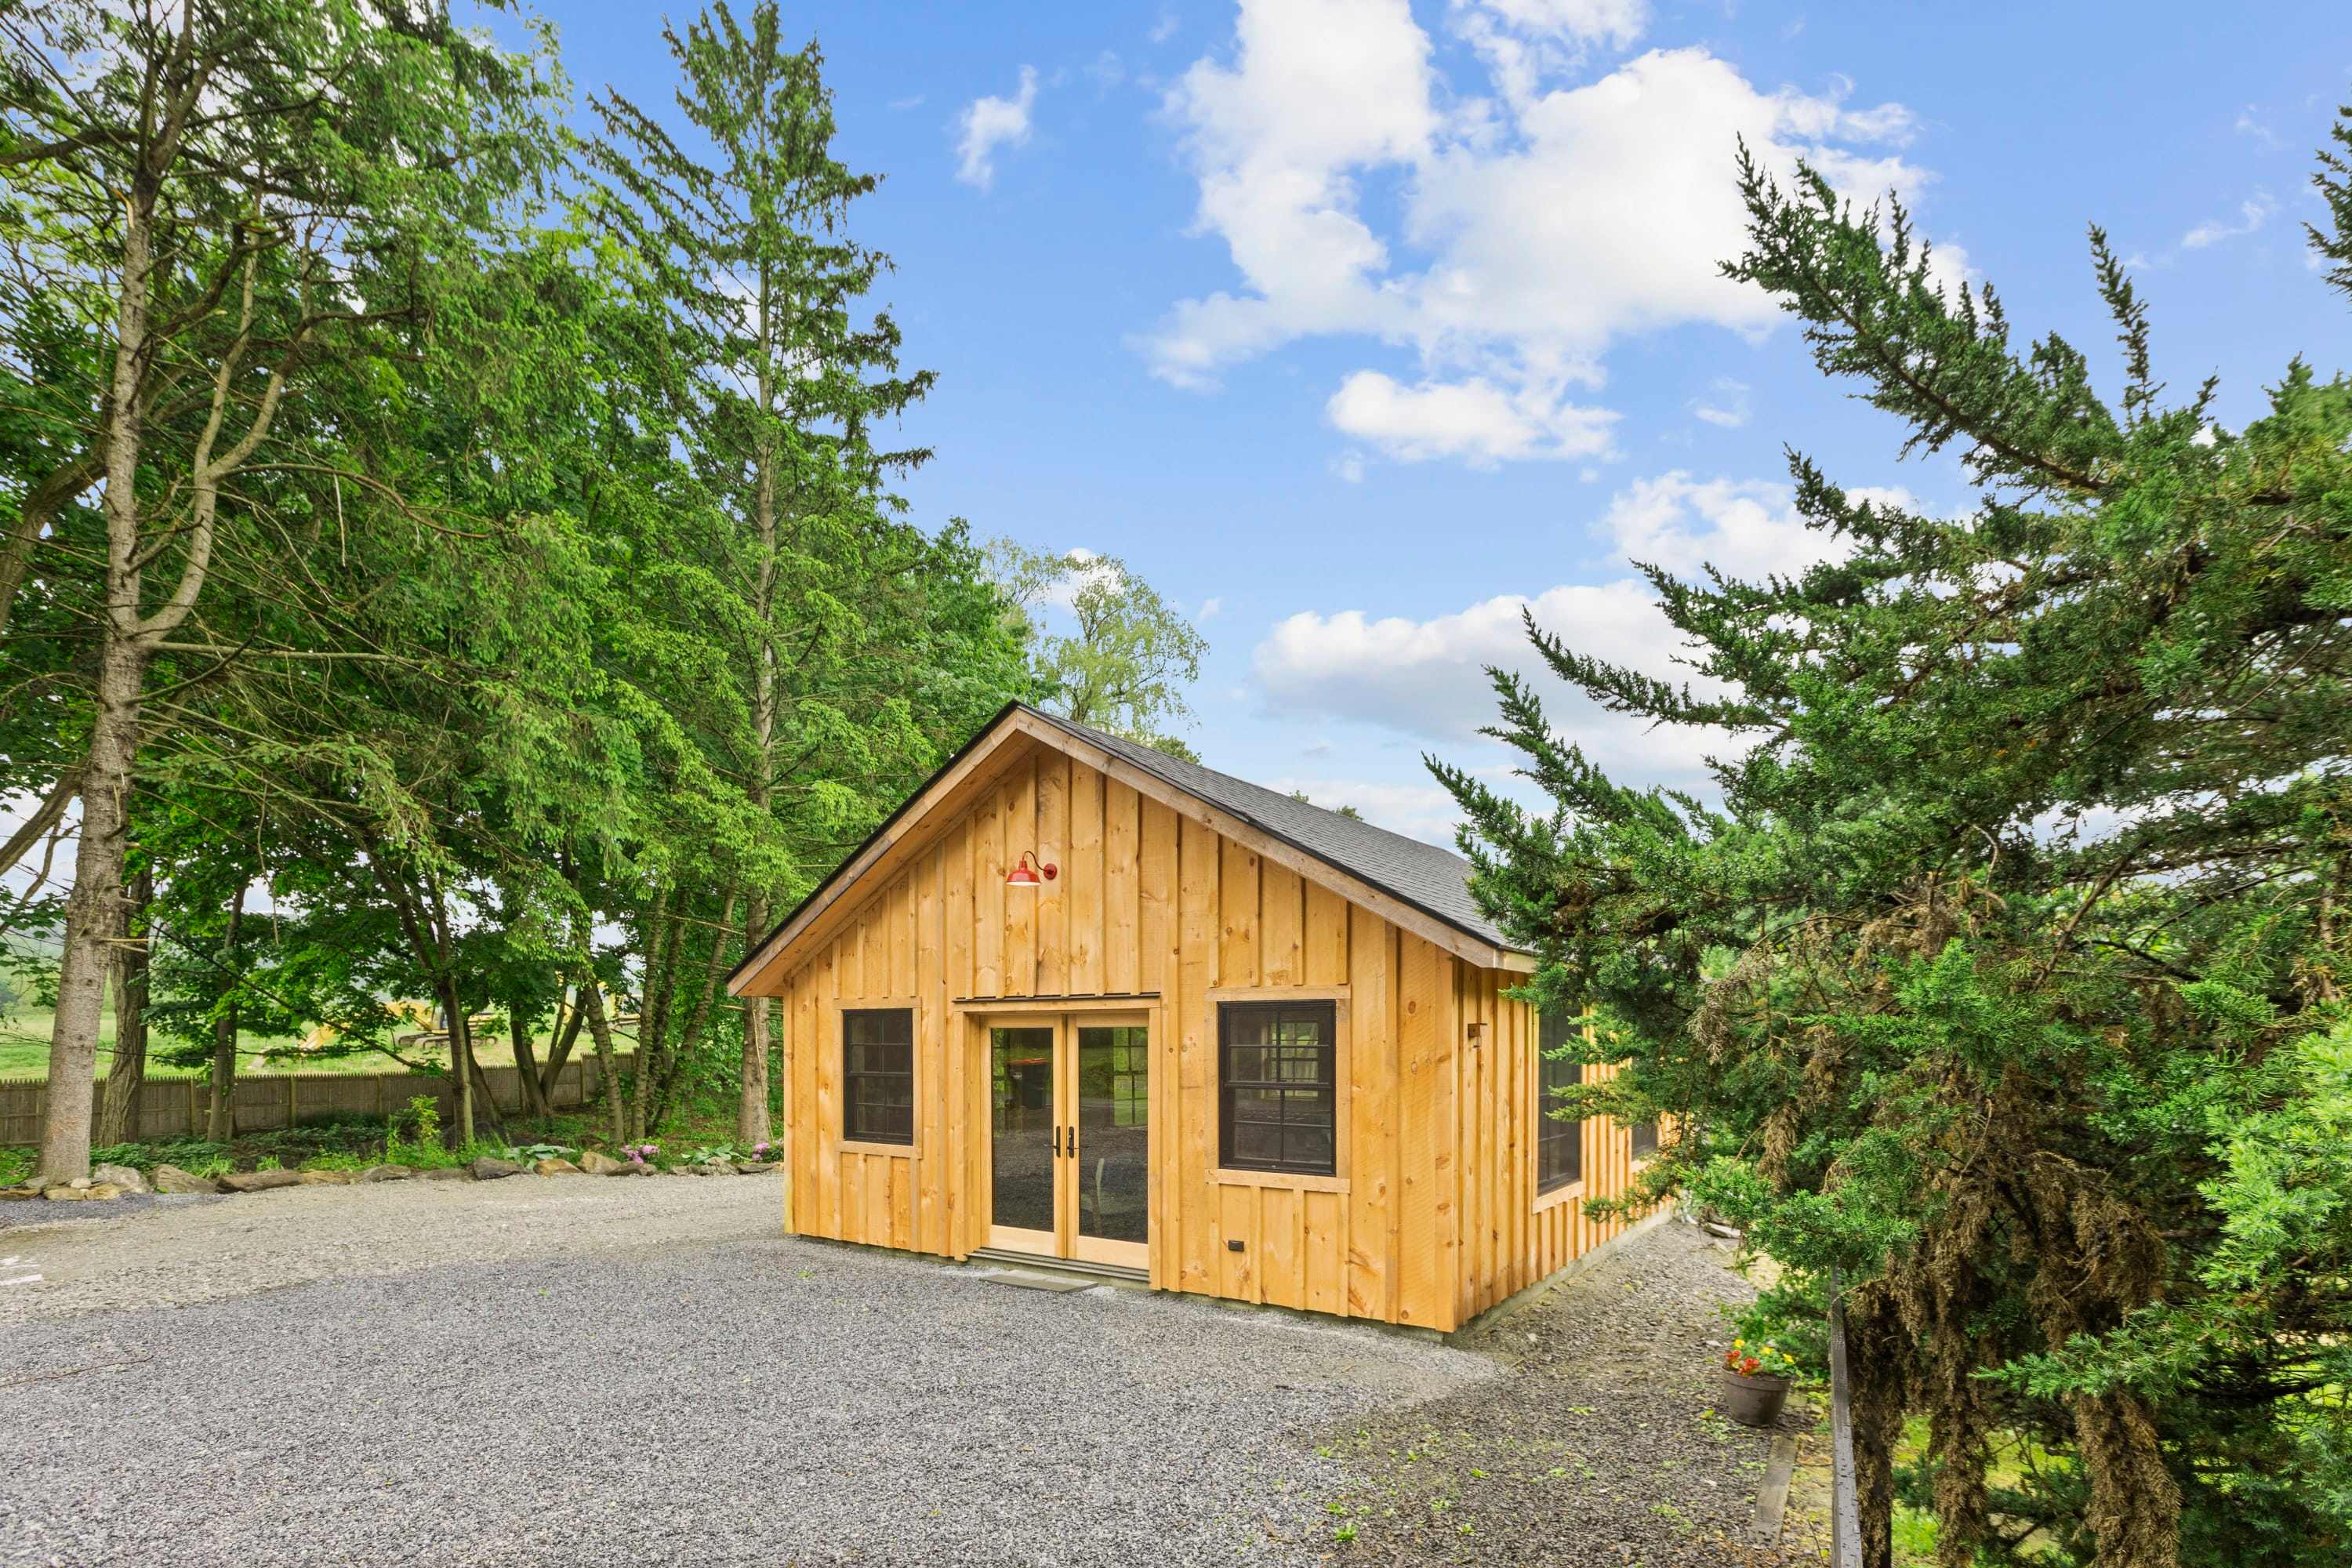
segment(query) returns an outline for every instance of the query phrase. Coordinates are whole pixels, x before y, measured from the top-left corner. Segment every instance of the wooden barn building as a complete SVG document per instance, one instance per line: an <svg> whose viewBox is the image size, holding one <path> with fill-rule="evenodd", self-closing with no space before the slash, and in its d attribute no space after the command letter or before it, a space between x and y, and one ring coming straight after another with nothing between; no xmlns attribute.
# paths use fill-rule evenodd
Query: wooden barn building
<svg viewBox="0 0 2352 1568"><path fill-rule="evenodd" d="M1580 1070L1541 1056L1548 1026L1503 992L1533 967L1472 903L1466 862L1442 849L1015 703L1001 712L782 924L729 980L731 994L781 999L787 1228L803 1235L965 1258L1013 1255L1144 1279L1158 1288L1448 1331L1575 1260L1619 1229L1587 1219L1580 1199L1620 1193L1654 1131L1538 1116L1545 1091Z"/></svg>

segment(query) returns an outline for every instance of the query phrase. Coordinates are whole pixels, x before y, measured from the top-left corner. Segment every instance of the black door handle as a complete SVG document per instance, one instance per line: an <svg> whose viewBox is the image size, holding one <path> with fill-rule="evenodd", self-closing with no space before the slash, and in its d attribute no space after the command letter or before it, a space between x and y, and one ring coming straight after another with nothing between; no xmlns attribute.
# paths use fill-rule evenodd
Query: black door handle
<svg viewBox="0 0 2352 1568"><path fill-rule="evenodd" d="M1067 1154L1075 1160L1078 1152L1077 1131L1074 1123L1067 1128Z"/></svg>
<svg viewBox="0 0 2352 1568"><path fill-rule="evenodd" d="M1063 1153L1062 1136L1062 1127L1057 1124L1054 1129L1054 1146L1055 1157L1061 1158Z"/></svg>

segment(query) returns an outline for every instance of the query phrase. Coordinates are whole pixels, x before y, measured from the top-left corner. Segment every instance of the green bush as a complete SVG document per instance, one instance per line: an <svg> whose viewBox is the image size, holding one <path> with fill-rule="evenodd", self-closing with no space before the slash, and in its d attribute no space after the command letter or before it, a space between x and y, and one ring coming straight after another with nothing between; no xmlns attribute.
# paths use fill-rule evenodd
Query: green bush
<svg viewBox="0 0 2352 1568"><path fill-rule="evenodd" d="M446 1168L466 1163L472 1156L455 1153L444 1147L436 1100L431 1096L416 1096L389 1121L383 1153L385 1162L420 1169Z"/></svg>

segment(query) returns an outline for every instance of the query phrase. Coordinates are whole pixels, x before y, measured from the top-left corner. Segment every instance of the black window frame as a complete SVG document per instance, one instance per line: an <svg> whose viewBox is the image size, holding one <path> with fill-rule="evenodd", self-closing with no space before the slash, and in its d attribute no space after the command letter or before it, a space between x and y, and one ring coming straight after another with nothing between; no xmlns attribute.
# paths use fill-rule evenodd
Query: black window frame
<svg viewBox="0 0 2352 1568"><path fill-rule="evenodd" d="M1538 1196L1577 1184L1582 1181L1583 1120L1561 1118L1552 1113L1558 1107L1557 1090L1582 1084L1585 1063L1574 1056L1554 1054L1572 1041L1576 1022L1570 1016L1547 1013L1539 1016L1536 1153Z"/></svg>
<svg viewBox="0 0 2352 1568"><path fill-rule="evenodd" d="M842 1133L845 1142L912 1147L914 1141L913 1053L915 1012L911 1007L844 1008L841 1027L843 1087ZM899 1020L904 1038L859 1041L853 1038L855 1021L878 1018ZM859 1044L899 1049L904 1068L858 1068L855 1052ZM895 1083L904 1084L904 1100L882 1100L867 1102L867 1089ZM868 1126L872 1111L904 1112L905 1129Z"/></svg>
<svg viewBox="0 0 2352 1568"><path fill-rule="evenodd" d="M1339 1047L1336 1000L1227 1001L1219 1004L1217 1058L1220 1168L1240 1171L1335 1178L1339 1175ZM1279 1094L1282 1109L1281 1152L1271 1160L1235 1153L1235 1134L1240 1125L1235 1104L1236 1090ZM1238 1077L1234 1069L1234 1052L1253 1049L1307 1054L1321 1064L1318 1077L1309 1079L1278 1076ZM1290 1128L1318 1133L1328 1153L1321 1158L1289 1154ZM1275 1038L1283 1023L1317 1025L1320 1039L1312 1044ZM1258 1042L1234 1042L1234 1021L1263 1018L1267 1026ZM1310 1107L1319 1103L1322 1114L1293 1118L1293 1104Z"/></svg>
<svg viewBox="0 0 2352 1568"><path fill-rule="evenodd" d="M1631 1157L1637 1162L1655 1155L1659 1143L1659 1125L1655 1119L1633 1125L1630 1131Z"/></svg>

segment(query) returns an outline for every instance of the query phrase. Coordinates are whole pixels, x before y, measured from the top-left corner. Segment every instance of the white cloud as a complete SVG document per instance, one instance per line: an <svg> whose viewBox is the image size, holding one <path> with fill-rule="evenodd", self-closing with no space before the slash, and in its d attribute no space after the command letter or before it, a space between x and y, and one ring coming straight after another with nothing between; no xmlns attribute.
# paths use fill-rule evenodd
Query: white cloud
<svg viewBox="0 0 2352 1568"><path fill-rule="evenodd" d="M1155 374L1181 386L1213 387L1221 370L1304 337L1365 336L1413 351L1427 412L1450 415L1476 388L1501 435L1487 440L1409 436L1402 445L1476 462L1558 454L1567 384L1599 384L1607 351L1626 335L1696 321L1753 334L1769 329L1778 314L1761 291L1724 279L1716 264L1742 248L1745 215L1732 177L1735 138L1784 176L1804 156L1851 195L1917 194L1929 176L1902 155L1916 121L1901 104L1853 107L1848 82L1818 93L1761 89L1703 48L1651 50L1580 86L1550 85L1536 48L1631 44L1647 20L1643 8L1617 0L1464 0L1448 16L1476 46L1490 95L1445 79L1404 0L1242 0L1233 56L1197 60L1165 99L1198 181L1197 228L1225 242L1239 287L1179 301L1139 344ZM1402 378L1363 383L1357 373L1331 401L1380 389L1389 413L1402 410ZM1395 221L1375 222L1393 186ZM1596 411L1577 410L1587 443ZM1368 209L1368 184L1385 198Z"/></svg>
<svg viewBox="0 0 2352 1568"><path fill-rule="evenodd" d="M1367 465L1364 454L1358 450L1347 449L1334 456L1329 461L1328 467L1335 477L1349 484L1360 484L1365 477Z"/></svg>
<svg viewBox="0 0 2352 1568"><path fill-rule="evenodd" d="M1180 18L1171 11L1162 12L1147 35L1149 41L1154 44L1163 43L1178 30Z"/></svg>
<svg viewBox="0 0 2352 1568"><path fill-rule="evenodd" d="M1730 377L1720 377L1714 382L1710 396L1692 399L1689 406L1693 415L1703 422L1727 428L1737 428L1744 426L1750 416L1749 386Z"/></svg>
<svg viewBox="0 0 2352 1568"><path fill-rule="evenodd" d="M1843 552L1839 541L1807 527L1794 508L1789 487L1773 481L1717 479L1696 480L1686 471L1678 470L1634 482L1612 499L1601 524L1614 551L1627 559L1657 565L1683 577L1698 577L1709 564L1730 576L1757 580L1772 574L1790 574ZM1890 498L1897 492L1867 492L1872 499Z"/></svg>
<svg viewBox="0 0 2352 1568"><path fill-rule="evenodd" d="M1037 92L1037 75L1033 66L1021 67L1018 90L1013 99L985 95L970 103L960 117L959 165L956 178L984 191L992 184L994 172L993 156L999 146L1024 146L1032 132L1032 114Z"/></svg>
<svg viewBox="0 0 2352 1568"><path fill-rule="evenodd" d="M1278 622L1254 652L1254 672L1265 704L1284 719L1353 721L1406 734L1460 752L1496 715L1489 665L1536 676L1555 726L1622 779L1701 784L1705 758L1730 751L1734 739L1719 730L1650 728L1638 720L1608 712L1551 677L1526 638L1524 614L1579 651L1713 695L1726 688L1696 676L1680 659L1686 652L1645 582L1628 576L1603 583L1558 585L1534 597L1502 595L1430 619L1305 611ZM1596 529L1612 552L1692 577L1709 563L1738 577L1791 573L1843 552L1843 543L1802 525L1785 485L1760 480L1698 479L1680 470L1634 483L1613 498ZM1852 497L1916 509L1907 491L1852 489Z"/></svg>
<svg viewBox="0 0 2352 1568"><path fill-rule="evenodd" d="M1223 610L1222 596L1212 596L1204 600L1194 619L1199 623L1204 623L1219 616Z"/></svg>
<svg viewBox="0 0 2352 1568"><path fill-rule="evenodd" d="M1497 19L1530 34L1557 36L1580 41L1605 41L1621 47L1629 46L1640 37L1649 20L1646 0L1455 0L1456 10L1487 12Z"/></svg>
<svg viewBox="0 0 2352 1568"><path fill-rule="evenodd" d="M1480 376L1452 383L1424 381L1410 388L1376 371L1359 371L1347 377L1326 406L1333 426L1404 462L1454 458L1483 468L1506 459L1579 458L1603 455L1610 449L1613 412L1568 404L1556 387L1530 384L1512 392Z"/></svg>
<svg viewBox="0 0 2352 1568"><path fill-rule="evenodd" d="M1428 620L1302 612L1279 622L1254 652L1254 671L1265 706L1282 719L1352 721L1407 735L1460 761L1491 746L1475 732L1496 719L1488 665L1535 675L1555 729L1623 779L1690 784L1700 781L1706 755L1726 750L1728 737L1713 731L1655 728L1604 710L1550 676L1526 637L1523 612L1582 651L1633 666L1660 678L1706 686L1672 660L1678 642L1644 584L1629 579L1603 584L1557 586L1537 596L1500 595Z"/></svg>
<svg viewBox="0 0 2352 1568"><path fill-rule="evenodd" d="M1272 782L1266 786L1287 794L1305 793L1313 805L1331 810L1351 805L1364 820L1391 831L1451 848L1459 812L1450 794L1438 785L1383 784L1354 779L1317 777L1284 777Z"/></svg>
<svg viewBox="0 0 2352 1568"><path fill-rule="evenodd" d="M2179 243L2184 249L2200 249L2233 238L2250 235L2260 229L2277 210L2277 204L2265 192L2259 192L2240 205L2239 221L2215 220L2199 225L2185 234Z"/></svg>
<svg viewBox="0 0 2352 1568"><path fill-rule="evenodd" d="M1521 107L1534 98L1542 81L1573 68L1583 61L1591 45L1628 47L1643 33L1649 18L1645 0L1453 0L1452 27L1487 65L1496 87L1507 102Z"/></svg>
<svg viewBox="0 0 2352 1568"><path fill-rule="evenodd" d="M2284 145L2267 124L2258 118L2256 107L2250 104L2241 110L2236 118L2233 128L2236 133L2251 138L2261 147L2268 151L2278 151Z"/></svg>

